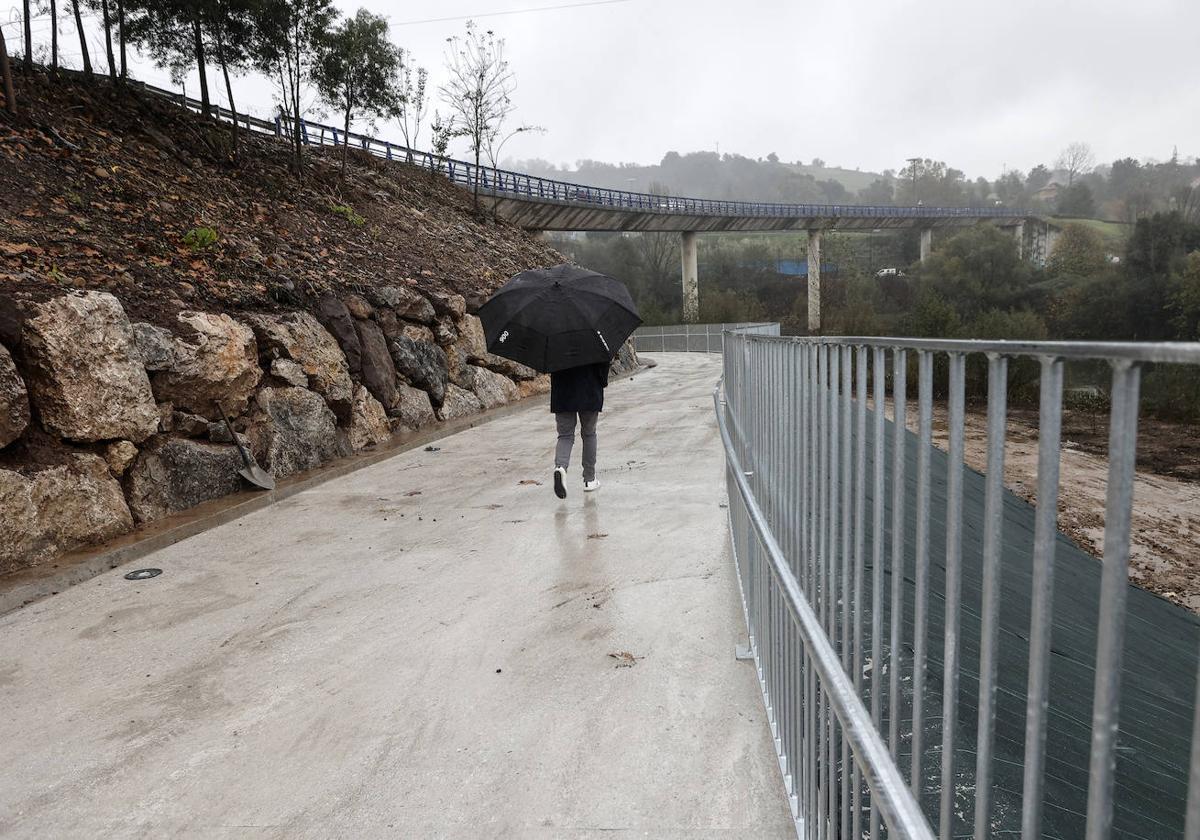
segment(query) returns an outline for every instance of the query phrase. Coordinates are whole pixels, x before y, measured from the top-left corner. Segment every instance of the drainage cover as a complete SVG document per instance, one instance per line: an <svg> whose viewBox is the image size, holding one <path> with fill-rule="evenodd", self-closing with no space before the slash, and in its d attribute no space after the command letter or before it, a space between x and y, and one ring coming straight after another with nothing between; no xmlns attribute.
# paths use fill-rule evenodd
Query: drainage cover
<svg viewBox="0 0 1200 840"><path fill-rule="evenodd" d="M161 574L163 570L156 568L147 568L133 571L123 575L126 580L142 580L152 578Z"/></svg>

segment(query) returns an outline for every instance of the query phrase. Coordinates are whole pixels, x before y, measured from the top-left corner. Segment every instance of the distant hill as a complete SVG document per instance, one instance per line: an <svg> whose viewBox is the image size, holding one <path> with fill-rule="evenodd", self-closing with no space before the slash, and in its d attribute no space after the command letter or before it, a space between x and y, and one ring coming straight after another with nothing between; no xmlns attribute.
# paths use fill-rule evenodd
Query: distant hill
<svg viewBox="0 0 1200 840"><path fill-rule="evenodd" d="M877 179L883 178L882 173L860 170L853 170L840 167L816 166L801 164L792 164L793 169L801 174L809 174L818 181L833 180L840 182L850 193L855 193L867 187Z"/></svg>
<svg viewBox="0 0 1200 840"><path fill-rule="evenodd" d="M560 167L540 159L503 161L503 167L533 175L606 188L721 200L810 203L856 203L857 192L883 176L877 173L760 158L756 159L734 154L719 155L714 152L667 153L659 164L617 164L588 160L578 161L574 167Z"/></svg>

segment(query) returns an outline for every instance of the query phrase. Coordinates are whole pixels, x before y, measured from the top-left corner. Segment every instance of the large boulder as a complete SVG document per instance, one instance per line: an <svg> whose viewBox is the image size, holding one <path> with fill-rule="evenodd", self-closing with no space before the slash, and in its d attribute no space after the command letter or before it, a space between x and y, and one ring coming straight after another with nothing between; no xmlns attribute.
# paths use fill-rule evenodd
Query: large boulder
<svg viewBox="0 0 1200 840"><path fill-rule="evenodd" d="M403 383L397 383L398 398L395 407L391 413L402 427L414 430L430 425L437 419L428 394L424 391L407 385Z"/></svg>
<svg viewBox="0 0 1200 840"><path fill-rule="evenodd" d="M362 350L361 374L363 383L379 403L388 411L393 410L398 399L396 369L388 348L387 340L380 326L372 320L358 320L356 326Z"/></svg>
<svg viewBox="0 0 1200 840"><path fill-rule="evenodd" d="M540 374L535 370L525 365L503 357L489 353L483 358L478 360L478 364L512 379L524 381L536 378Z"/></svg>
<svg viewBox="0 0 1200 840"><path fill-rule="evenodd" d="M478 361L484 359L489 355L486 344L486 336L480 319L473 315L466 315L458 323L459 338L457 345L470 359Z"/></svg>
<svg viewBox="0 0 1200 840"><path fill-rule="evenodd" d="M442 317L437 320L432 330L435 338L436 343L443 347L448 347L454 344L459 338L459 334L453 321L448 317Z"/></svg>
<svg viewBox="0 0 1200 840"><path fill-rule="evenodd" d="M177 410L211 419L221 416L216 404L219 400L226 411L235 416L243 412L262 376L254 333L246 326L223 314L184 311L176 317L182 331L174 342L174 360L168 368L154 373L152 380L155 395L160 402L171 402Z"/></svg>
<svg viewBox="0 0 1200 840"><path fill-rule="evenodd" d="M108 465L102 458L86 453L71 453L64 463L42 469L27 476L8 470L0 470L0 571L32 565L78 547L103 542L133 529L133 519L119 484L110 474Z"/></svg>
<svg viewBox="0 0 1200 840"><path fill-rule="evenodd" d="M137 322L132 324L135 345L147 371L156 371L168 369L174 361L174 336L167 330L145 322Z"/></svg>
<svg viewBox="0 0 1200 840"><path fill-rule="evenodd" d="M140 441L157 431L158 411L142 361L134 343L133 328L116 298L104 292L69 293L38 305L22 327L22 348L29 369L27 382L32 402L46 430L69 440L92 442L119 438Z"/></svg>
<svg viewBox="0 0 1200 840"><path fill-rule="evenodd" d="M511 378L521 380L533 379L538 375L537 371L522 364L488 352L485 333L480 319L472 315L466 315L458 323L459 338L454 346L464 353L469 361Z"/></svg>
<svg viewBox="0 0 1200 840"><path fill-rule="evenodd" d="M271 359L270 372L272 376L286 384L295 387L307 388L310 383L308 375L300 364L290 359L282 358Z"/></svg>
<svg viewBox="0 0 1200 840"><path fill-rule="evenodd" d="M344 354L349 371L353 374L359 374L361 359L361 348L350 308L347 303L330 294L326 294L318 302L316 309L316 316L319 321L334 337Z"/></svg>
<svg viewBox="0 0 1200 840"><path fill-rule="evenodd" d="M297 311L278 315L251 315L246 317L257 337L260 353L268 364L270 359L287 358L299 363L309 378L309 387L322 396L337 416L344 419L349 417L353 394L353 387L347 361L338 343L328 331L310 313Z"/></svg>
<svg viewBox="0 0 1200 840"><path fill-rule="evenodd" d="M465 298L461 295L452 292L437 290L425 292L437 314L448 317L455 321L462 319L466 312L467 307Z"/></svg>
<svg viewBox="0 0 1200 840"><path fill-rule="evenodd" d="M483 409L483 404L475 394L450 383L446 388L445 400L438 410L438 415L441 420L446 421L453 420L480 413Z"/></svg>
<svg viewBox="0 0 1200 840"><path fill-rule="evenodd" d="M19 438L30 422L30 413L27 389L14 364L9 351L0 345L0 449Z"/></svg>
<svg viewBox="0 0 1200 840"><path fill-rule="evenodd" d="M367 295L376 307L386 307L392 310L401 318L433 325L436 319L436 311L427 299L414 289L406 286L384 286L371 289Z"/></svg>
<svg viewBox="0 0 1200 840"><path fill-rule="evenodd" d="M337 434L336 417L321 397L311 391L297 388L263 388L255 396L257 411L253 419L253 436L257 436L258 444L256 450L262 452L263 466L273 471L277 478L314 468L342 454Z"/></svg>
<svg viewBox="0 0 1200 840"><path fill-rule="evenodd" d="M402 334L406 334L406 326L391 309L382 308L376 311L375 319L379 324L389 344ZM433 341L432 332L428 331L429 340Z"/></svg>
<svg viewBox="0 0 1200 840"><path fill-rule="evenodd" d="M630 373L638 369L640 363L632 341L627 341L619 350L617 356L613 361L611 367L611 371L613 375L622 375Z"/></svg>
<svg viewBox="0 0 1200 840"><path fill-rule="evenodd" d="M468 363L466 354L457 346L447 347L448 371L448 378L451 383L467 390L474 391L475 387L475 378L474 373L476 368Z"/></svg>
<svg viewBox="0 0 1200 840"><path fill-rule="evenodd" d="M551 388L551 384L549 375L539 375L532 379L520 381L517 385L521 399L533 396L545 394L549 392Z"/></svg>
<svg viewBox="0 0 1200 840"><path fill-rule="evenodd" d="M147 522L238 491L243 485L238 471L244 465L237 449L230 445L221 445L184 438L163 436L156 438L140 452L126 475L126 487L130 508L138 522Z"/></svg>
<svg viewBox="0 0 1200 840"><path fill-rule="evenodd" d="M498 407L520 399L519 389L511 380L504 376L480 367L472 366L474 386L473 392L478 397L484 408L489 409Z"/></svg>
<svg viewBox="0 0 1200 840"><path fill-rule="evenodd" d="M118 478L126 472L138 453L137 447L129 441L114 441L106 446L102 453L112 475Z"/></svg>
<svg viewBox="0 0 1200 840"><path fill-rule="evenodd" d="M414 341L424 341L430 343L438 343L434 331L428 327L423 325L402 322L402 327L400 334Z"/></svg>
<svg viewBox="0 0 1200 840"><path fill-rule="evenodd" d="M374 314L374 307L362 297L356 294L349 294L344 299L345 307L354 318L365 320L371 318Z"/></svg>
<svg viewBox="0 0 1200 840"><path fill-rule="evenodd" d="M350 447L356 452L372 446L383 444L390 438L391 433L387 414L380 402L363 386L355 386L355 390L350 421L348 428L348 438Z"/></svg>
<svg viewBox="0 0 1200 840"><path fill-rule="evenodd" d="M24 566L33 565L53 554L53 546L43 541L37 519L37 513L31 495L31 481L16 471L0 469L0 574Z"/></svg>
<svg viewBox="0 0 1200 840"><path fill-rule="evenodd" d="M389 349L397 371L411 384L428 392L434 405L439 407L444 400L448 376L448 361L445 351L436 345L425 342L416 341L400 336L391 342Z"/></svg>

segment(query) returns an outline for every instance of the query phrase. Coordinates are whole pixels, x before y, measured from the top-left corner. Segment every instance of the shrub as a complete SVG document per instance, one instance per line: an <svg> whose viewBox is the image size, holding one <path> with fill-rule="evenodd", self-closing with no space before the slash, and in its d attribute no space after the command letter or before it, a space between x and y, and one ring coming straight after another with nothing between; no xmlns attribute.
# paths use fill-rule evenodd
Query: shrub
<svg viewBox="0 0 1200 840"><path fill-rule="evenodd" d="M1142 404L1146 412L1163 420L1194 422L1200 421L1200 371L1192 366L1161 364L1150 367L1144 377L1142 385Z"/></svg>
<svg viewBox="0 0 1200 840"><path fill-rule="evenodd" d="M331 204L330 208L331 212L344 218L352 225L359 228L365 224L365 219L354 211L349 205L341 204Z"/></svg>
<svg viewBox="0 0 1200 840"><path fill-rule="evenodd" d="M206 251L216 244L218 237L217 231L210 227L203 226L190 229L183 239L183 243L192 251L196 253Z"/></svg>

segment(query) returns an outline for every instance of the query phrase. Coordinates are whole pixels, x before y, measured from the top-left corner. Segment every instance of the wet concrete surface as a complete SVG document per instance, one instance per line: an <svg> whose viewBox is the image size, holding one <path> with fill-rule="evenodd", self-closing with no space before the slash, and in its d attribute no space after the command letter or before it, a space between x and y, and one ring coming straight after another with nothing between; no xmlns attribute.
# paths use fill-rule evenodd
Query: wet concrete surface
<svg viewBox="0 0 1200 840"><path fill-rule="evenodd" d="M659 367L611 388L600 426L600 493L583 495L577 465L562 503L552 493L553 417L543 409L518 413L345 476L150 555L136 564L165 570L151 581L125 581L122 568L0 618L0 744L0 835L7 837L221 837L588 838L601 836L782 838L794 836L752 666L732 658L742 625L725 524L722 457L709 394L719 372L716 358L662 354Z"/></svg>

